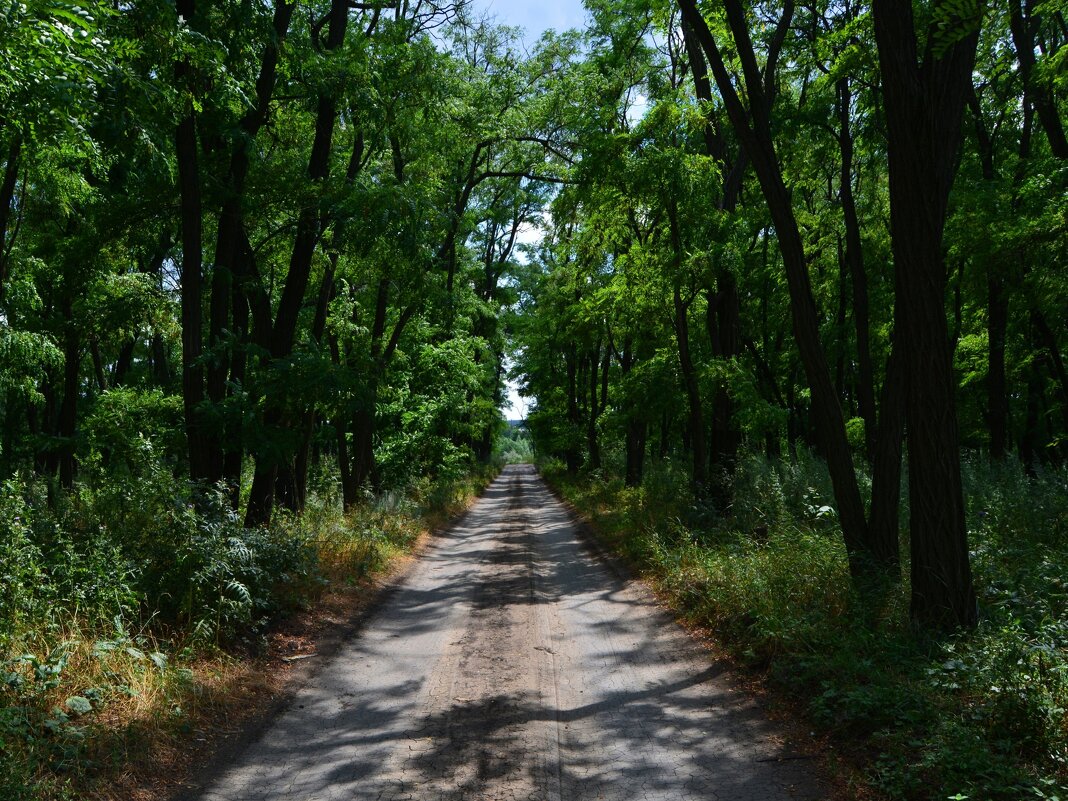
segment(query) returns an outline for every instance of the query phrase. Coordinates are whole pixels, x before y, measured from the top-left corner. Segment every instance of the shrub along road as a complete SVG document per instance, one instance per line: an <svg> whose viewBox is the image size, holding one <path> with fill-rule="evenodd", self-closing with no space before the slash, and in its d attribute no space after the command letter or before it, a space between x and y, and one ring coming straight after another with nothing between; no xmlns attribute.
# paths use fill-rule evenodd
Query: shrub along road
<svg viewBox="0 0 1068 801"><path fill-rule="evenodd" d="M289 709L196 796L204 801L371 799L716 799L723 801L768 801L825 797L807 764L751 700L727 686L722 669L638 587L621 580L582 547L576 525L530 466L508 467L464 519L435 541L404 582L381 606L362 633L296 695Z"/></svg>

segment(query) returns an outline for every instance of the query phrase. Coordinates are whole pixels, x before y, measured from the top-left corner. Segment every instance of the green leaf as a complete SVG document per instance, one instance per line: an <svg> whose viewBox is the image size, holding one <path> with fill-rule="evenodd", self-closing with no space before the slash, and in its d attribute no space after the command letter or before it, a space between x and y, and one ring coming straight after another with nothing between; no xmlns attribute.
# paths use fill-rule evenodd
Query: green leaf
<svg viewBox="0 0 1068 801"><path fill-rule="evenodd" d="M126 653L132 657L140 661L144 661L147 658L144 652L132 646L129 646L125 648Z"/></svg>
<svg viewBox="0 0 1068 801"><path fill-rule="evenodd" d="M67 698L64 704L66 708L76 715L85 715L93 710L92 704L88 699L83 696L76 695Z"/></svg>

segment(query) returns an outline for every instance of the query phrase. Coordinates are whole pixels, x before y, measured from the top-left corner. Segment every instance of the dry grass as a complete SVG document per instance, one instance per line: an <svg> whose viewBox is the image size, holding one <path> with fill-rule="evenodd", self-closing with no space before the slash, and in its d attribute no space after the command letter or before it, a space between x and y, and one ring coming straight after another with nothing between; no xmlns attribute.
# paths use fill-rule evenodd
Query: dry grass
<svg viewBox="0 0 1068 801"><path fill-rule="evenodd" d="M39 661L8 662L20 676L0 685L0 737L1 760L28 772L34 801L164 801L188 787L216 755L234 747L245 734L276 712L285 699L352 633L384 584L405 569L433 532L467 508L487 482L485 478L470 481L423 515L411 503L395 508L364 508L345 516L319 508L294 524L314 532L323 582L310 588L302 609L275 623L259 647L242 650L194 649L184 633L167 639L150 631L105 633L83 630L73 618L62 626L28 631L19 641L8 644L6 662L23 654L36 654ZM78 716L68 701L73 695L90 700L93 710ZM16 736L4 736L13 710L25 719ZM34 669L51 664L59 668L54 681L44 683Z"/></svg>

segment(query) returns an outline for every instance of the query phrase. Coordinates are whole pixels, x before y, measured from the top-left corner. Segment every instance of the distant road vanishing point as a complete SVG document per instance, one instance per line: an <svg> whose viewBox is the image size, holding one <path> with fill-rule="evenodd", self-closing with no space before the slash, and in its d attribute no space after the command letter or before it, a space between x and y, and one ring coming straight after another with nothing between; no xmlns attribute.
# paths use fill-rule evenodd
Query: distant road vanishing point
<svg viewBox="0 0 1068 801"><path fill-rule="evenodd" d="M208 801L518 800L579 801L584 799L763 801L825 798L815 777L751 700L729 687L706 653L637 585L621 579L585 548L574 522L530 466L507 467L462 521L437 538L364 627L295 697L287 711L192 798Z"/></svg>

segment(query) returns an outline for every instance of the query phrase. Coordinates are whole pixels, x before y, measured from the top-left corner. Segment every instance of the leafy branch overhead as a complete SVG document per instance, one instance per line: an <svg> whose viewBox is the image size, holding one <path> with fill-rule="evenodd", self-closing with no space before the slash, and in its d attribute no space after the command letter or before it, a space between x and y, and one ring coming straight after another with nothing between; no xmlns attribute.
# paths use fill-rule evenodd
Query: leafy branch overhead
<svg viewBox="0 0 1068 801"><path fill-rule="evenodd" d="M415 535L388 516L411 522L502 462L532 459L620 526L622 543L757 661L802 653L786 668L817 715L863 729L876 745L880 786L892 797L1036 798L1064 779L1063 606L1055 581L1068 436L1068 278L1067 11L1064 0L585 0L585 29L526 36L465 0L216 0L0 0L0 694L0 798L10 772L26 799L93 732L100 711L143 680L192 694L182 671L214 646L256 650L272 619L322 590L321 577L357 581ZM874 679L831 652L839 646L870 661ZM987 622L1016 616L1019 628L993 636ZM899 649L909 667L876 672ZM517 393L526 421L505 420ZM893 695L912 682L922 705ZM100 685L69 678L84 668Z"/></svg>

